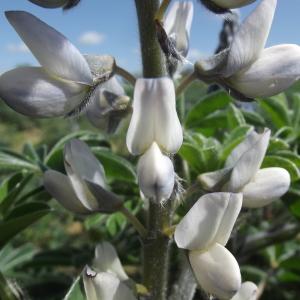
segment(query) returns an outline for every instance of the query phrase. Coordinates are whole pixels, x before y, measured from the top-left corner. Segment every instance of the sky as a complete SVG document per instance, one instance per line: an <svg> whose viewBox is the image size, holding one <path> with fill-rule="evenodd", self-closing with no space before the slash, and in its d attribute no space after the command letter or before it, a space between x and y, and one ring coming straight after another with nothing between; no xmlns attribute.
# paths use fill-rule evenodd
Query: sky
<svg viewBox="0 0 300 300"><path fill-rule="evenodd" d="M64 13L61 9L46 9L38 7L27 0L0 0L0 73L13 68L17 65L24 64L39 65L35 59L5 18L4 12L8 10L24 10L33 14L62 33L84 54L109 54L115 56L118 64L132 72L141 72L137 22L134 4L134 0L82 0L78 7ZM197 1L193 0L194 4L194 17L192 26L189 57L191 61L208 56L213 53L218 41L218 36L222 21L222 17L216 16L203 8ZM278 6L267 45L269 46L277 44L288 43L300 44L300 0L278 0ZM254 8L257 2L240 10L241 19L245 18Z"/></svg>

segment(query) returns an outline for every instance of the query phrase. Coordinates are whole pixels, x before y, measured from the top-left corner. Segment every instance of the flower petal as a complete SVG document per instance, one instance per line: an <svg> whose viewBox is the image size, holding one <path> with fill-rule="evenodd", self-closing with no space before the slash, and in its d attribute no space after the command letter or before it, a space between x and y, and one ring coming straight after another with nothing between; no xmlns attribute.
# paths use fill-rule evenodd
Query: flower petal
<svg viewBox="0 0 300 300"><path fill-rule="evenodd" d="M230 180L225 190L231 192L239 192L241 188L250 181L252 177L256 174L260 167L264 158L268 145L270 137L270 129L265 129L263 133L259 134L254 131L250 132L246 137L244 141L239 144L232 152L229 156L226 161L225 168L233 167Z"/></svg>
<svg viewBox="0 0 300 300"><path fill-rule="evenodd" d="M53 170L50 170L45 172L43 179L44 181L44 185L47 191L59 202L67 209L75 213L81 214L85 214L90 213L90 210L82 204L80 200L77 197L74 191L70 181L68 177L63 174Z"/></svg>
<svg viewBox="0 0 300 300"><path fill-rule="evenodd" d="M179 52L179 53L185 57L187 56L189 45L189 39L191 27L193 16L193 3L190 1L186 1L182 2L176 1L171 7L166 16L164 23L164 27L166 32L171 39L175 42L176 48Z"/></svg>
<svg viewBox="0 0 300 300"><path fill-rule="evenodd" d="M215 171L211 172L202 174L198 176L198 180L201 184L204 189L208 191L219 191L216 189L221 189L224 184L229 180L231 174L232 168L224 168L226 169L222 169Z"/></svg>
<svg viewBox="0 0 300 300"><path fill-rule="evenodd" d="M237 293L241 286L241 276L239 266L233 255L224 247L218 244L215 244L205 252L197 251L191 251L189 254L189 259L193 270L197 280L203 290L216 296L221 299L229 299Z"/></svg>
<svg viewBox="0 0 300 300"><path fill-rule="evenodd" d="M61 7L66 4L67 0L28 0L31 2L39 6L46 8L57 8Z"/></svg>
<svg viewBox="0 0 300 300"><path fill-rule="evenodd" d="M257 0L210 0L220 7L225 8L232 9L237 8L248 5L256 1Z"/></svg>
<svg viewBox="0 0 300 300"><path fill-rule="evenodd" d="M171 196L174 187L175 179L175 175L174 168L172 162L169 157L162 154L157 144L154 142L144 155L140 158L137 169L139 185L141 190L146 197L155 199L156 201L160 202L167 199Z"/></svg>
<svg viewBox="0 0 300 300"><path fill-rule="evenodd" d="M127 147L132 154L138 155L143 153L155 142L165 151L169 153L176 153L179 149L183 141L182 129L177 115L176 108L175 90L173 82L170 78L162 77L163 78L145 79L138 79L136 83L134 93L133 112L127 135Z"/></svg>
<svg viewBox="0 0 300 300"><path fill-rule="evenodd" d="M262 0L252 13L243 23L234 37L230 49L227 64L223 72L224 77L228 77L253 63L258 58L265 46L272 23L277 3L277 0Z"/></svg>
<svg viewBox="0 0 300 300"><path fill-rule="evenodd" d="M273 201L279 198L285 194L288 190L290 185L291 180L290 175L285 169L281 168L266 168L258 171L254 177L241 191L244 197L243 204L244 207L255 208L262 207L269 204Z"/></svg>
<svg viewBox="0 0 300 300"><path fill-rule="evenodd" d="M86 61L77 48L71 43L60 33L48 25L31 14L23 11L8 11L5 13L8 20L31 51L43 67L55 75L64 79L82 83L92 85L93 81L89 67Z"/></svg>
<svg viewBox="0 0 300 300"><path fill-rule="evenodd" d="M260 56L248 69L233 76L232 76L228 82L230 86L237 90L248 97L254 98L259 97L269 97L278 94L291 86L296 81L300 78L300 47L297 45L278 45L273 47L265 49Z"/></svg>
<svg viewBox="0 0 300 300"><path fill-rule="evenodd" d="M83 277L87 300L129 300L137 300L133 293L125 284L120 281L116 275L109 273L102 272L93 274L92 272L87 272L93 275L88 275L85 271Z"/></svg>
<svg viewBox="0 0 300 300"><path fill-rule="evenodd" d="M88 91L88 87L84 85L73 82L62 81L50 76L43 68L37 67L21 67L9 71L1 75L0 80L0 96L6 103L10 107L20 113L25 115L37 117L47 117L64 116L80 104Z"/></svg>
<svg viewBox="0 0 300 300"><path fill-rule="evenodd" d="M87 180L100 186L105 188L105 179L104 170L101 164L91 152L88 146L84 142L74 139L66 143L64 154L65 168L68 175L70 179L77 196L84 205L92 210L99 210L99 204L89 189L87 185L84 180Z"/></svg>
<svg viewBox="0 0 300 300"><path fill-rule="evenodd" d="M243 283L239 291L238 292L231 300L256 300L257 298L258 288L254 283L250 282L247 282Z"/></svg>
<svg viewBox="0 0 300 300"><path fill-rule="evenodd" d="M97 245L95 251L95 258L93 262L93 265L98 272L107 272L115 274L121 281L129 279L123 268L120 261L116 251L114 247L109 243L108 242L104 242Z"/></svg>
<svg viewBox="0 0 300 300"><path fill-rule="evenodd" d="M219 242L225 245L229 238L232 229L242 205L242 199L241 194L219 193L213 193L202 196L184 217L176 227L175 234L175 241L178 247L191 250L201 250L208 249L214 242Z"/></svg>

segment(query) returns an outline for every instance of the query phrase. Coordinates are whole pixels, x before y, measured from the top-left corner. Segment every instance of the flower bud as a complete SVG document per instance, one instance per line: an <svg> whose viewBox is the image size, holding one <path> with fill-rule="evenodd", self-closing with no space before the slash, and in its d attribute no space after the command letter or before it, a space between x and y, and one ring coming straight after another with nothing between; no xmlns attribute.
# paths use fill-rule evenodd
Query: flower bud
<svg viewBox="0 0 300 300"><path fill-rule="evenodd" d="M256 285L254 283L250 282L246 282L244 283L243 283L240 289L237 293L231 300L256 300L257 298L258 289Z"/></svg>
<svg viewBox="0 0 300 300"><path fill-rule="evenodd" d="M191 251L189 254L189 258L192 269L197 280L203 290L221 299L229 299L237 293L241 286L241 276L239 266L233 255L223 246L216 243L206 251Z"/></svg>
<svg viewBox="0 0 300 300"><path fill-rule="evenodd" d="M101 242L103 243L98 244L95 249L95 257L93 263L93 267L99 272L107 272L115 274L121 281L127 280L129 278L128 277L123 268L120 261L116 251L115 249L110 243L106 242Z"/></svg>
<svg viewBox="0 0 300 300"><path fill-rule="evenodd" d="M242 194L218 193L211 193L203 196L199 199L176 227L175 234L175 241L178 247L191 250L203 250L208 248L215 243L218 243L225 246L229 238L235 222L241 209L242 203Z"/></svg>
<svg viewBox="0 0 300 300"><path fill-rule="evenodd" d="M133 112L128 131L126 140L128 149L132 154L137 155L144 153L151 146L153 142L156 142L162 150L168 153L176 153L179 149L183 140L183 135L181 126L176 109L176 102L174 84L170 78L166 77L162 77L160 78L147 79L143 78L137 80L134 91Z"/></svg>
<svg viewBox="0 0 300 300"><path fill-rule="evenodd" d="M39 6L46 8L57 8L62 7L65 9L69 9L74 7L79 4L80 0L28 0L31 2Z"/></svg>
<svg viewBox="0 0 300 300"><path fill-rule="evenodd" d="M160 202L169 199L172 193L174 186L175 178L175 174L173 164L169 157L162 154L158 145L154 142L148 150L143 155L139 160L137 169L139 186L141 190L146 197L155 199Z"/></svg>
<svg viewBox="0 0 300 300"><path fill-rule="evenodd" d="M84 287L87 299L88 300L99 300L103 299L108 300L137 300L132 291L123 283L120 280L117 276L111 273L103 272L98 273L93 271L88 267L86 267L83 273L83 277Z"/></svg>

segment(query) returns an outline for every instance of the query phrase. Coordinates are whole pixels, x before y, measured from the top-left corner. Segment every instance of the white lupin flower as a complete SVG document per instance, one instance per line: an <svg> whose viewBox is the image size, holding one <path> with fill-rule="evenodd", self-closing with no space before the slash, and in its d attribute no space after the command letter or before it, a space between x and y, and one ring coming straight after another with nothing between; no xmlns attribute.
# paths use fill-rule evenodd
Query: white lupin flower
<svg viewBox="0 0 300 300"><path fill-rule="evenodd" d="M183 57L187 56L189 48L189 39L191 27L193 16L193 9L194 9L192 1L187 1L181 2L177 1L173 3L173 4L167 14L164 21L164 28L166 32L169 37L174 43L177 50Z"/></svg>
<svg viewBox="0 0 300 300"><path fill-rule="evenodd" d="M183 135L181 126L176 109L176 101L174 85L173 81L167 77L149 79L143 78L137 80L134 91L133 112L128 131L126 140L128 149L132 154L137 155L144 153L155 141L162 150L168 153L176 153L179 149L183 140Z"/></svg>
<svg viewBox="0 0 300 300"><path fill-rule="evenodd" d="M114 274L105 272L101 272L97 273L90 269L91 268L86 267L83 274L84 289L86 294L87 300L137 300L132 291Z"/></svg>
<svg viewBox="0 0 300 300"><path fill-rule="evenodd" d="M96 89L93 100L89 105L86 110L87 117L90 122L96 127L103 127L107 121L111 121L109 119L113 113L120 111L124 111L127 107L129 103L130 99L125 93L124 89L115 76L114 76Z"/></svg>
<svg viewBox="0 0 300 300"><path fill-rule="evenodd" d="M156 143L154 142L149 148L141 157L139 160L137 170L139 186L144 195L149 198L153 198L160 202L164 200L169 199L173 190L175 179L175 175L174 168L172 162L168 156L162 154L160 149Z"/></svg>
<svg viewBox="0 0 300 300"><path fill-rule="evenodd" d="M89 214L95 212L101 212L108 213L117 211L122 206L122 202L116 195L105 189L105 177L103 167L91 152L86 144L78 140L71 140L66 144L64 154L65 168L68 176L53 170L46 171L44 175L44 185L47 191L67 209L73 212L81 214Z"/></svg>
<svg viewBox="0 0 300 300"><path fill-rule="evenodd" d="M279 198L288 191L291 179L289 174L284 168L271 168L259 169L262 163L267 149L270 137L270 130L266 129L262 134L258 134L253 130L248 134L244 141L237 146L227 158L224 169L213 172L203 174L198 177L200 181L207 190L220 190L230 192L238 192L243 193L243 207L256 208L264 206Z"/></svg>
<svg viewBox="0 0 300 300"><path fill-rule="evenodd" d="M9 106L18 112L26 115L38 117L48 117L61 116L69 114L81 107L89 99L92 89L95 87L97 78L94 80L91 70L87 61L81 54L77 48L71 43L60 33L45 23L29 13L22 11L9 11L5 13L8 20L34 55L41 65L41 67L20 67L9 71L3 74L0 78L0 96Z"/></svg>
<svg viewBox="0 0 300 300"><path fill-rule="evenodd" d="M199 284L205 291L214 295L221 299L228 299L234 296L240 288L241 284L241 276L238 264L232 254L224 247L228 241L235 222L242 206L242 194L219 193L205 194L199 199L176 227L175 234L175 241L178 247L190 250L189 255L190 263Z"/></svg>
<svg viewBox="0 0 300 300"><path fill-rule="evenodd" d="M238 292L231 300L255 300L257 299L257 295L258 289L256 285L254 283L250 282L244 282Z"/></svg>
<svg viewBox="0 0 300 300"><path fill-rule="evenodd" d="M123 268L120 261L116 251L115 249L110 243L106 242L101 242L103 243L98 244L95 249L95 257L93 262L93 266L97 271L98 272L106 272L114 274L119 278L119 280L123 281L128 279L128 277Z"/></svg>
<svg viewBox="0 0 300 300"><path fill-rule="evenodd" d="M233 255L223 246L216 243L205 252L199 251L191 251L189 254L190 263L196 278L204 291L211 294L216 295L220 299L228 300L241 288L241 276L239 266Z"/></svg>
<svg viewBox="0 0 300 300"><path fill-rule="evenodd" d="M268 97L279 93L286 89L299 79L300 73L300 47L297 45L279 45L264 49L271 27L276 7L277 0L262 0L261 2L248 18L243 23L234 37L230 47L222 52L206 60L201 60L196 63L195 70L203 80L215 81L230 91L232 95L239 99L262 97Z"/></svg>

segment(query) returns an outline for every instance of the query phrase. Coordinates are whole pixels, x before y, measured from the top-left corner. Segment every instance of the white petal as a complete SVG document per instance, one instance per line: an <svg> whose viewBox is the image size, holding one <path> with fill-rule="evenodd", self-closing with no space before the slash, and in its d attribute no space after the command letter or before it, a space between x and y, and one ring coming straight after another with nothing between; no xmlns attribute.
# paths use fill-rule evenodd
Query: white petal
<svg viewBox="0 0 300 300"><path fill-rule="evenodd" d="M254 61L258 58L265 46L269 33L272 23L277 3L277 0L262 0L257 7L247 19L243 23L234 37L230 49L227 65L223 74L227 77L248 66Z"/></svg>
<svg viewBox="0 0 300 300"><path fill-rule="evenodd" d="M262 134L259 134L254 131L250 132L246 137L244 141L239 144L232 152L228 158L227 158L225 167L233 167L230 180L226 188L226 191L235 192L239 192L241 188L243 188L245 184L247 184L256 173L259 169L264 158L268 145L270 137L270 129L266 129Z"/></svg>
<svg viewBox="0 0 300 300"><path fill-rule="evenodd" d="M246 96L251 98L262 97L267 97L275 95L287 89L296 81L300 78L300 47L297 45L279 45L265 49L257 60L246 70L235 75L228 81L230 86L237 90Z"/></svg>
<svg viewBox="0 0 300 300"><path fill-rule="evenodd" d="M237 8L248 5L256 1L257 0L210 0L213 2L219 6L219 7L226 8L230 9Z"/></svg>
<svg viewBox="0 0 300 300"><path fill-rule="evenodd" d="M210 193L212 194L207 194L201 197L184 217L176 227L175 234L175 241L178 247L191 250L201 250L208 249L214 242L219 242L225 245L228 240L234 224L241 208L242 202L241 194L219 193Z"/></svg>
<svg viewBox="0 0 300 300"><path fill-rule="evenodd" d="M138 79L136 83L134 93L133 112L127 135L127 146L130 152L136 155L144 153L149 148L154 141L165 151L169 153L176 153L179 149L183 141L182 129L176 111L176 102L174 85L172 79L165 77L160 78L150 79Z"/></svg>
<svg viewBox="0 0 300 300"><path fill-rule="evenodd" d="M120 261L116 251L114 247L109 243L108 242L104 242L97 245L95 251L95 258L93 264L93 265L98 272L107 272L115 274L121 281L129 279L123 268Z"/></svg>
<svg viewBox="0 0 300 300"><path fill-rule="evenodd" d="M48 75L43 68L35 67L21 67L9 71L1 75L0 80L0 97L5 101L7 105L18 112L29 116L40 117L52 117L65 115L79 105L83 100L88 90L87 86L73 82L69 82L58 79Z"/></svg>
<svg viewBox="0 0 300 300"><path fill-rule="evenodd" d="M8 20L31 51L43 67L55 75L64 79L91 85L93 82L91 73L88 64L77 48L71 43L60 33L45 23L29 13L22 11L9 11L5 13Z"/></svg>
<svg viewBox="0 0 300 300"><path fill-rule="evenodd" d="M77 197L74 191L70 181L68 177L63 174L53 170L50 170L45 172L43 179L44 181L44 186L49 193L68 210L77 213L81 214L85 214L90 213L89 209L85 207Z"/></svg>
<svg viewBox="0 0 300 300"><path fill-rule="evenodd" d="M164 27L168 36L172 38L175 42L176 47L179 52L184 56L186 56L188 51L189 45L189 39L191 27L193 16L193 3L190 1L186 1L182 2L176 1L171 7L169 11L166 16L164 23Z"/></svg>
<svg viewBox="0 0 300 300"><path fill-rule="evenodd" d="M213 241L224 246L226 245L230 237L233 228L239 214L242 207L243 200L243 196L240 192L240 194L230 194L230 197L228 201L228 204L224 213L216 235Z"/></svg>
<svg viewBox="0 0 300 300"><path fill-rule="evenodd" d="M221 299L230 299L240 289L241 283L241 276L239 266L233 255L224 247L218 244L214 244L208 251L204 252L196 251L192 251L189 253L189 257L191 265L197 280L203 290L216 296Z"/></svg>
<svg viewBox="0 0 300 300"><path fill-rule="evenodd" d="M83 280L85 293L87 300L100 300L97 298L96 289L94 283L94 279L97 274L92 270L88 267L85 267L84 271L83 272Z"/></svg>
<svg viewBox="0 0 300 300"><path fill-rule="evenodd" d="M244 283L243 283L239 291L238 292L231 300L256 300L257 298L258 289L256 285L254 283L250 282L246 282Z"/></svg>
<svg viewBox="0 0 300 300"><path fill-rule="evenodd" d="M202 174L199 177L198 175L198 180L201 184L205 190L212 191L213 191L216 186L221 185L220 188L225 184L231 173L232 168L224 168L226 169L221 169L216 171Z"/></svg>
<svg viewBox="0 0 300 300"><path fill-rule="evenodd" d="M169 199L173 190L175 179L175 175L174 168L172 162L169 157L162 154L157 144L153 143L151 146L139 160L137 169L139 186L144 195L149 198L153 198L159 202L164 200Z"/></svg>
<svg viewBox="0 0 300 300"><path fill-rule="evenodd" d="M100 186L105 188L104 175L104 170L101 164L91 152L88 146L84 143L78 140L73 139L66 144L64 154L65 168L68 175L70 179L77 196L83 204L91 210L99 210L99 205L96 199L90 191L86 184L84 180L87 180Z"/></svg>
<svg viewBox="0 0 300 300"><path fill-rule="evenodd" d="M94 276L90 276L84 275L85 290L87 296L87 300L137 300L133 293L125 284L120 281L116 275L109 273L100 272Z"/></svg>
<svg viewBox="0 0 300 300"><path fill-rule="evenodd" d="M262 207L269 204L273 201L279 198L285 194L288 190L290 185L291 179L289 173L285 169L281 168L266 168L258 171L254 177L241 191L244 197L243 204L244 207L255 208Z"/></svg>

